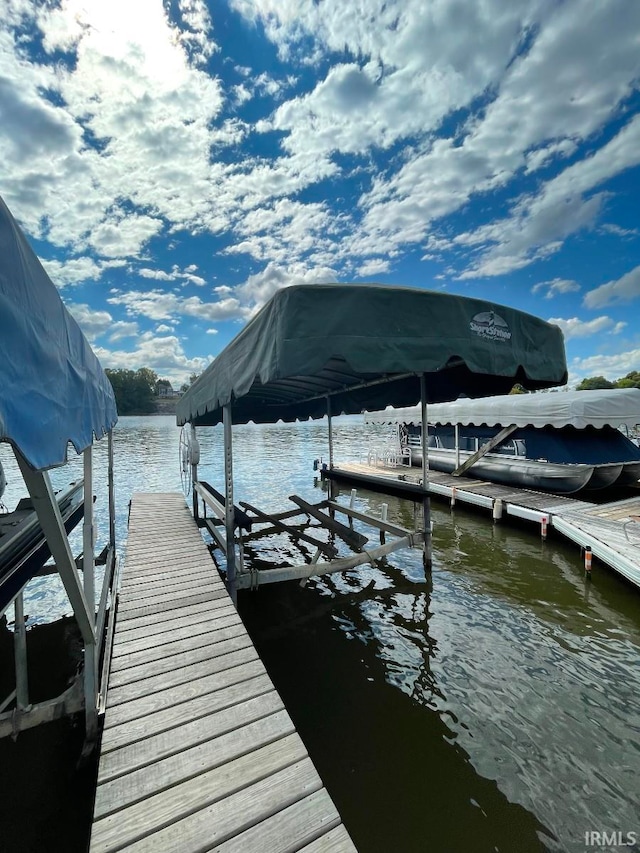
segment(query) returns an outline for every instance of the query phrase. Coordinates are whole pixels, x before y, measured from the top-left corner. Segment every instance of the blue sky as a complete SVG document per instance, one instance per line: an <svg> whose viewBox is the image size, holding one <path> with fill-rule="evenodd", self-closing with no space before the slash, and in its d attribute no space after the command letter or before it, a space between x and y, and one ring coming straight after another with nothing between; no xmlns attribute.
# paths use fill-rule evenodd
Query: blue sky
<svg viewBox="0 0 640 853"><path fill-rule="evenodd" d="M0 191L106 367L150 367L177 386L208 363L277 289L299 282L376 282L421 287L494 300L556 322L565 332L571 385L598 373L614 380L640 367L640 3L635 0L396 0L170 0L0 0Z"/></svg>

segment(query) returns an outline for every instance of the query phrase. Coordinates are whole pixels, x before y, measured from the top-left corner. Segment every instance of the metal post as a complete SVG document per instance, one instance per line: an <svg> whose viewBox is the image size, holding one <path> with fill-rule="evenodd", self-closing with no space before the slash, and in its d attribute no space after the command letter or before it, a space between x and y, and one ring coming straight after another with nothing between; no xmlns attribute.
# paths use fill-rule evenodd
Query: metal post
<svg viewBox="0 0 640 853"><path fill-rule="evenodd" d="M84 483L84 509L83 532L83 581L85 597L92 626L95 630L94 545L94 528L92 468L92 447L88 446L83 453Z"/></svg>
<svg viewBox="0 0 640 853"><path fill-rule="evenodd" d="M332 422L331 402L331 398L327 395L327 408L328 430L329 456L329 469L331 470L333 467L333 445Z"/></svg>
<svg viewBox="0 0 640 853"><path fill-rule="evenodd" d="M426 377L423 373L420 378L421 400L422 446L422 482L424 493L422 500L424 535L423 558L423 563L426 571L431 571L432 565L432 544L431 529L430 506L430 499L427 492L428 484L428 436L427 403Z"/></svg>
<svg viewBox="0 0 640 853"><path fill-rule="evenodd" d="M20 453L16 451L16 458L42 529L73 609L83 640L85 649L84 670L86 737L88 742L94 741L97 733L97 691L95 667L95 629L79 579L59 508L47 471L34 471Z"/></svg>
<svg viewBox="0 0 640 853"><path fill-rule="evenodd" d="M460 451L459 428L459 424L456 424L454 430L455 428L455 447L456 455L455 460L456 458L455 466L457 470L460 466Z"/></svg>
<svg viewBox="0 0 640 853"><path fill-rule="evenodd" d="M329 471L333 470L333 442L332 423L331 400L330 396L327 396L327 408L328 430L329 456ZM329 479L329 498L334 499L334 483L333 479ZM332 511L329 516L334 517Z"/></svg>
<svg viewBox="0 0 640 853"><path fill-rule="evenodd" d="M192 506L194 518L198 521L199 516L198 503L198 497L193 485L198 481L199 447L196 434L196 429L193 423L190 423L190 444L189 442L190 456L188 462L191 466L192 500Z"/></svg>
<svg viewBox="0 0 640 853"><path fill-rule="evenodd" d="M114 457L113 428L108 433L107 439L108 453L108 494L109 516L109 545L115 550L116 541L115 524L115 500L114 477Z"/></svg>
<svg viewBox="0 0 640 853"><path fill-rule="evenodd" d="M26 640L26 632L24 616L24 610L23 591L21 590L14 602L14 651L16 686L16 704L19 711L27 709L29 705L27 659Z"/></svg>
<svg viewBox="0 0 640 853"><path fill-rule="evenodd" d="M236 575L235 549L234 540L233 474L232 441L232 416L231 405L227 404L223 408L224 456L225 480L225 521L226 543L227 581L228 590L234 604L237 604Z"/></svg>

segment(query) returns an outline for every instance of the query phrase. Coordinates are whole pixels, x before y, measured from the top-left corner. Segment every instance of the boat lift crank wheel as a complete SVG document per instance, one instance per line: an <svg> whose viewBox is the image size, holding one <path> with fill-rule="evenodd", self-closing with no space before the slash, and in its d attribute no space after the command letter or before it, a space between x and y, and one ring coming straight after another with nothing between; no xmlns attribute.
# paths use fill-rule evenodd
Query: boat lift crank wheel
<svg viewBox="0 0 640 853"><path fill-rule="evenodd" d="M190 424L185 424L181 430L179 440L179 464L182 489L185 496L188 497L192 489L192 466L194 459L194 450Z"/></svg>

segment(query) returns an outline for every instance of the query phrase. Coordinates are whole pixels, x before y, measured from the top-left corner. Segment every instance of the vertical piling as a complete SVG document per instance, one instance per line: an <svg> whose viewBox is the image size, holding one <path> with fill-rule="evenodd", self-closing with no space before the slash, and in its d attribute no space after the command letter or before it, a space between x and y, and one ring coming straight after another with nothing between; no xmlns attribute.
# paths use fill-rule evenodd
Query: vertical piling
<svg viewBox="0 0 640 853"><path fill-rule="evenodd" d="M233 477L232 442L232 418L231 403L223 406L224 456L225 482L225 516L227 583L228 589L234 605L237 605L236 572L234 534Z"/></svg>
<svg viewBox="0 0 640 853"><path fill-rule="evenodd" d="M422 481L423 493L422 502L424 539L423 562L425 571L431 572L432 566L432 540L431 529L430 500L427 489L428 485L428 433L426 377L423 373L420 378L421 402L422 444Z"/></svg>

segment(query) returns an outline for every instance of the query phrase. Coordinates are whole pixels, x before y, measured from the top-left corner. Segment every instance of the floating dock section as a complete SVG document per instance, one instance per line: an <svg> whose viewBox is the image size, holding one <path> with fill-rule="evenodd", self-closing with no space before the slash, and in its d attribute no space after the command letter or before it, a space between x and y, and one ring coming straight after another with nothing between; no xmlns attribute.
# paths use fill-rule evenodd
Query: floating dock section
<svg viewBox="0 0 640 853"><path fill-rule="evenodd" d="M291 851L356 851L353 844L232 603L182 494L136 494L132 498L127 549L118 607L102 740L90 853L120 851L235 851L239 853Z"/></svg>
<svg viewBox="0 0 640 853"><path fill-rule="evenodd" d="M427 486L428 494L443 498L453 506L457 503L480 507L490 511L495 521L510 516L539 524L543 537L547 536L547 529L553 529L578 545L581 549L610 567L634 585L640 588L640 495L619 501L597 504L567 496L503 485L463 476L456 477L442 472L430 471ZM352 486L356 486L414 500L422 494L421 469L399 464L348 462L322 472L323 477Z"/></svg>

